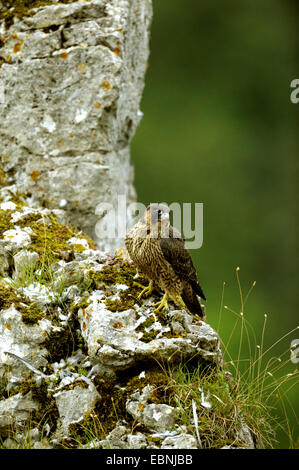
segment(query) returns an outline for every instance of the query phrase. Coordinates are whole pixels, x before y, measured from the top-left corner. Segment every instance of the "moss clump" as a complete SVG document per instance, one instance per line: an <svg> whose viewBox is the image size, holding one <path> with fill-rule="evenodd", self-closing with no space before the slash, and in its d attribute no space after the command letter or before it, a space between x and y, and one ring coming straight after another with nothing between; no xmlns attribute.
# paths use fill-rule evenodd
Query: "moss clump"
<svg viewBox="0 0 299 470"><path fill-rule="evenodd" d="M34 410L33 409L30 420L33 428L36 426L42 431L44 425L49 424L50 428L50 432L54 432L56 428L57 421L59 417L59 413L57 408L55 399L53 396L54 392L49 392L47 383L44 380L40 386L36 386L36 382L31 372L30 372L26 378L19 386L14 389L14 394L21 393L24 395L30 393L32 399L38 402L40 406L38 410Z"/></svg>
<svg viewBox="0 0 299 470"><path fill-rule="evenodd" d="M93 282L93 288L101 288L106 285L110 286L120 284L124 284L132 288L134 285L134 276L136 275L136 271L135 267L126 261L123 261L116 257L114 257L113 264L105 265L101 271L90 271L89 274L90 277Z"/></svg>
<svg viewBox="0 0 299 470"><path fill-rule="evenodd" d="M65 258L65 253L75 251L84 251L85 249L81 244L79 249L67 243L69 239L77 235L78 230L74 227L61 224L54 215L49 215L43 220L40 214L30 214L18 222L18 225L22 228L28 226L33 230L32 241L30 245L30 249L36 252L40 255L40 261L42 262L46 261L51 264ZM95 250L96 246L95 243L86 234L80 234L77 238L86 239L91 247Z"/></svg>
<svg viewBox="0 0 299 470"><path fill-rule="evenodd" d="M32 230L30 249L37 252L40 256L40 260L42 263L46 261L50 264L65 258L67 254L74 257L73 254L82 252L87 249L79 243L72 245L68 244L68 240L73 237L87 241L90 249L97 249L96 243L85 233L79 232L77 228L71 225L66 226L58 221L56 216L52 214L44 216L40 212L36 212L26 215L18 221L14 223L11 218L14 212L18 211L22 212L24 206L28 207L22 195L17 195L12 193L9 200L17 205L14 210L0 210L0 238L3 238L4 232L17 226L21 228L30 227Z"/></svg>
<svg viewBox="0 0 299 470"><path fill-rule="evenodd" d="M87 353L86 345L83 338L81 334L79 323L76 317L74 317L67 326L59 331L51 331L43 343L44 347L48 350L47 359L50 363L57 362L68 357L75 351L80 348L86 355Z"/></svg>
<svg viewBox="0 0 299 470"><path fill-rule="evenodd" d="M33 251L36 251L40 256L41 261L49 260L49 263L54 263L62 258L61 252L69 251L71 249L67 242L74 234L72 229L58 222L56 217L51 215L51 216L43 221L36 221L36 215L34 214L31 221L27 221L27 225L29 225L33 231L35 235L32 239L30 247ZM24 227L24 222L20 224ZM49 223L46 221L49 220Z"/></svg>
<svg viewBox="0 0 299 470"><path fill-rule="evenodd" d="M133 297L129 298L129 299L124 296L120 295L120 299L118 300L113 300L109 299L109 298L105 300L105 304L108 310L112 311L113 312L121 312L129 309L134 308L135 300Z"/></svg>
<svg viewBox="0 0 299 470"><path fill-rule="evenodd" d="M152 329L150 331L146 331L146 329L150 328L157 320L162 324L160 325L165 326L168 324L167 319L167 313L165 312L160 312L157 314L157 318L153 315L151 315L141 324L137 327L136 332L141 332L144 334L143 335L140 339L140 341L147 343L155 339L156 339L157 336L161 331L162 330ZM162 333L162 337L172 338L175 337L179 337L179 335L174 334L168 331L164 332L166 333Z"/></svg>
<svg viewBox="0 0 299 470"><path fill-rule="evenodd" d="M108 288L111 286L122 284L128 286L128 289L119 292L119 299L117 300L106 299L106 305L107 309L113 312L119 312L134 308L138 301L137 297L140 292L141 287L137 285L134 278L136 274L136 268L131 264L115 255L110 265L105 265L101 271L89 271L88 275L90 282L89 290ZM148 282L143 278L139 278L138 281L146 283Z"/></svg>
<svg viewBox="0 0 299 470"><path fill-rule="evenodd" d="M5 11L0 12L0 20L4 18L6 28L10 27L13 23L15 18L21 19L27 16L32 16L33 12L31 11L32 9L48 5L56 4L59 2L52 0L6 0L6 5L9 9ZM60 3L71 3L75 0L60 0ZM10 9L13 8L13 10Z"/></svg>
<svg viewBox="0 0 299 470"><path fill-rule="evenodd" d="M154 367L147 371L144 378L139 378L139 376L136 376L130 379L126 385L126 392L128 396L138 389L141 390L147 385L150 385L155 387L150 396L148 400L149 404L153 403L156 404L165 403L172 406L174 405L173 389L166 374L159 368Z"/></svg>
<svg viewBox="0 0 299 470"><path fill-rule="evenodd" d="M155 315L150 315L142 324L137 327L136 332L138 333L142 331L143 335L140 339L140 341L147 343L155 339L159 332L159 330L151 329L153 330L147 331L146 332L146 328L150 328L155 322L156 320L154 316Z"/></svg>
<svg viewBox="0 0 299 470"><path fill-rule="evenodd" d="M22 294L16 292L13 288L0 284L0 310L7 309L13 304L17 310L21 313L23 322L29 325L35 324L41 319L47 316L47 313L43 311L41 307L35 302L31 302L29 298ZM11 328L8 323L7 328Z"/></svg>
<svg viewBox="0 0 299 470"><path fill-rule="evenodd" d="M85 295L81 300L80 302L72 303L72 305L70 307L70 312L72 313L73 317L76 317L77 314L80 309L85 309L89 306L91 302L89 299L89 295Z"/></svg>
<svg viewBox="0 0 299 470"><path fill-rule="evenodd" d="M14 228L14 225L12 221L11 220L11 216L13 212L14 211L8 210L6 211L0 210L0 238L3 238L3 233L6 231Z"/></svg>

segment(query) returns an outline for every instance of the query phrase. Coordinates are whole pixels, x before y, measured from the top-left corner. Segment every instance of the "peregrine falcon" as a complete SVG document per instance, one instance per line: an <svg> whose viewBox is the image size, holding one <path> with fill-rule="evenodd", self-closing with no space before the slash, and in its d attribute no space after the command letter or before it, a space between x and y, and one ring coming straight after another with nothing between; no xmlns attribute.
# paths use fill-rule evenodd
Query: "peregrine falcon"
<svg viewBox="0 0 299 470"><path fill-rule="evenodd" d="M144 275L149 281L149 286L144 288L138 297L139 301L143 295L150 295L155 288L158 287L165 292L161 301L155 304L157 313L163 308L168 309L168 299L173 300L176 305L184 309L203 318L203 313L198 296L202 299L206 300L205 296L199 284L196 271L189 253L185 247L184 240L178 230L170 225L169 216L169 207L165 204L156 204L152 203L148 207L143 217L127 234L125 238L126 247L131 258L140 273Z"/></svg>

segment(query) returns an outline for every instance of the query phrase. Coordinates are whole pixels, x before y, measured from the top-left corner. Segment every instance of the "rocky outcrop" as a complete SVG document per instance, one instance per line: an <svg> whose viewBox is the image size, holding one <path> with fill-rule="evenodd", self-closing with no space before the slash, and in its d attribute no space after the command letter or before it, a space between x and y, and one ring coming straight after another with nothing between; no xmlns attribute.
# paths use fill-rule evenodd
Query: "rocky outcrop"
<svg viewBox="0 0 299 470"><path fill-rule="evenodd" d="M151 20L151 0L95 0L72 2L68 1L56 2L49 0L49 5L38 7L39 1L19 3L15 10L6 10L0 3L0 186L16 184L19 193L28 194L51 209L63 207L69 220L95 239L95 224L103 216L101 212L95 217L95 208L100 203L109 203L116 207L118 194L124 196L128 204L135 199L129 145L142 115L139 109L149 51L149 28ZM119 247L122 241L116 238L96 240L102 249L113 250Z"/></svg>
<svg viewBox="0 0 299 470"><path fill-rule="evenodd" d="M92 240L76 228L64 225L64 213L30 205L30 199L17 194L15 186L2 190L0 198L0 238L1 258L0 301L0 437L5 447L19 447L30 439L33 448L57 447L112 448L197 448L208 446L199 431L197 413L205 413L203 422L215 419L212 408L222 401L225 392L229 401L230 380L225 381L219 337L209 324L170 304L169 312L154 313L153 305L162 294L157 292L147 300L137 301L144 279L139 276L123 249L114 255L99 251ZM250 432L236 416L236 407L232 404L232 414L228 437L221 444L247 445ZM183 368L191 366L186 378L196 370L204 371L196 377L200 384L193 392L189 383L184 404L180 401L184 384ZM213 395L208 389L206 383L208 376L212 377ZM215 391L218 379L221 393L221 400ZM189 424L181 415L187 411Z"/></svg>

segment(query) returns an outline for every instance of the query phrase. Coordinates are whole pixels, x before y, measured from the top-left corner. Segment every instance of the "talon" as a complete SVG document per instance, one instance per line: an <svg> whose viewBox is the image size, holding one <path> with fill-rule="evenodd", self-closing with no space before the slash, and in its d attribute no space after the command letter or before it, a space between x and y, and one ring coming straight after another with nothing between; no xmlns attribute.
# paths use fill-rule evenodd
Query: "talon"
<svg viewBox="0 0 299 470"><path fill-rule="evenodd" d="M153 281L150 281L149 286L145 287L143 286L142 285L143 289L139 295L138 295L137 299L140 300L145 295L146 297L150 295L154 289L153 286ZM140 287L140 284L139 285Z"/></svg>
<svg viewBox="0 0 299 470"><path fill-rule="evenodd" d="M186 310L187 309L185 304L181 296L176 296L172 298L175 304L182 309Z"/></svg>
<svg viewBox="0 0 299 470"><path fill-rule="evenodd" d="M139 287L143 289L145 289L148 288L143 285L135 281L133 282L133 286Z"/></svg>
<svg viewBox="0 0 299 470"><path fill-rule="evenodd" d="M159 312L163 307L166 310L168 310L168 295L169 294L165 293L161 301L154 304L154 305L152 306L157 307L154 311L155 313L159 313Z"/></svg>

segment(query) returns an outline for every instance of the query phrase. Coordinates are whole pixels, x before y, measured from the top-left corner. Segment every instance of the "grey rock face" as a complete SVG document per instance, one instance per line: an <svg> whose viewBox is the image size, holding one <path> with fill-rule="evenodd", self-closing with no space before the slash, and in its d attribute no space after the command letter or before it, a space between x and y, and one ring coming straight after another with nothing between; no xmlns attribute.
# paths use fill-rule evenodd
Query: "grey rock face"
<svg viewBox="0 0 299 470"><path fill-rule="evenodd" d="M0 401L0 432L2 436L9 432L13 427L21 429L23 428L30 415L31 412L39 408L39 404L34 401L31 397L29 393L24 396L20 393L19 393L11 397Z"/></svg>
<svg viewBox="0 0 299 470"><path fill-rule="evenodd" d="M87 2L78 2L45 6L31 11L31 15L15 22L6 30L0 19L0 37L3 42L0 52L0 123L0 176L2 185L15 183L19 192L32 194L37 201L45 201L49 208L64 207L71 221L95 239L95 225L100 216L95 216L95 208L101 202L111 203L116 207L117 195L125 195L129 204L135 199L129 145L142 115L139 109L148 57L149 29L152 14L151 0L91 0ZM120 246L122 241L118 239L98 240L100 247L110 251Z"/></svg>
<svg viewBox="0 0 299 470"><path fill-rule="evenodd" d="M187 312L181 312L174 310L169 313L169 317L180 314L185 325L183 335L179 337L166 336L170 331L169 326L163 326L157 318L151 329L159 332L150 342L143 342L142 324L153 317L153 306L139 308L136 303L135 309L130 309L123 312L112 312L105 307L105 295L99 291L90 297L90 304L87 308L79 310L79 318L83 336L88 346L89 354L93 359L104 365L112 367L117 370L125 369L141 361L147 362L150 358L170 359L178 359L182 356L187 357L201 357L209 361L216 362L221 359L221 354L219 338L215 331L206 323L202 321L199 326ZM146 334L146 326L143 330Z"/></svg>
<svg viewBox="0 0 299 470"><path fill-rule="evenodd" d="M12 304L10 308L1 311L0 320L0 379L3 377L9 382L10 388L19 383L24 379L24 375L28 374L28 369L21 362L6 354L7 351L26 359L36 368L43 366L48 362L43 357L48 352L42 345L47 335L55 328L48 319L43 319L35 325L27 325L22 322L21 315Z"/></svg>
<svg viewBox="0 0 299 470"><path fill-rule="evenodd" d="M54 395L58 409L62 427L67 433L69 424L80 422L84 417L85 413L92 411L94 406L96 402L100 397L98 393L92 383L87 387L89 388L84 388L79 385L70 390L66 390L58 392Z"/></svg>
<svg viewBox="0 0 299 470"><path fill-rule="evenodd" d="M185 433L183 433L176 436L170 437L165 438L162 443L161 445L161 449L197 449L198 447L196 440L192 435Z"/></svg>
<svg viewBox="0 0 299 470"><path fill-rule="evenodd" d="M176 415L174 407L164 404L159 404L147 403L148 400L155 387L148 385L140 392L136 391L126 403L126 408L129 414L138 422L142 424L151 430L161 432L174 428Z"/></svg>

